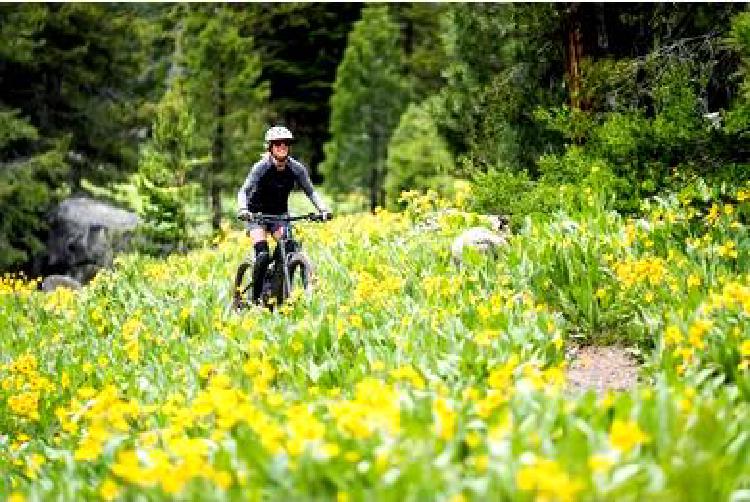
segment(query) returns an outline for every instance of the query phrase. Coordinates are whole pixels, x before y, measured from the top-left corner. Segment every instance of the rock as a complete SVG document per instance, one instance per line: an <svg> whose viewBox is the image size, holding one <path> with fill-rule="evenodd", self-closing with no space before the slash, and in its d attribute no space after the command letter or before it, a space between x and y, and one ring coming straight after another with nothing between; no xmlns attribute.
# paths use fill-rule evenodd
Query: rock
<svg viewBox="0 0 750 502"><path fill-rule="evenodd" d="M102 268L111 267L114 255L119 252L129 249L131 238L140 221L136 214L117 208L105 203L84 197L78 197L64 200L51 215L46 264L45 270L58 274L66 275L82 284L88 282Z"/></svg>
<svg viewBox="0 0 750 502"><path fill-rule="evenodd" d="M42 291L47 292L51 292L58 288L62 287L74 290L80 290L82 286L77 280L67 276L53 274L45 278L42 283L41 286Z"/></svg>
<svg viewBox="0 0 750 502"><path fill-rule="evenodd" d="M465 248L470 247L479 251L485 253L495 256L499 248L505 246L507 242L506 238L508 231L508 218L504 216L498 216L492 215L488 217L493 230L482 227L473 227L465 231L454 240L451 246L451 255L454 262L457 266L461 264Z"/></svg>

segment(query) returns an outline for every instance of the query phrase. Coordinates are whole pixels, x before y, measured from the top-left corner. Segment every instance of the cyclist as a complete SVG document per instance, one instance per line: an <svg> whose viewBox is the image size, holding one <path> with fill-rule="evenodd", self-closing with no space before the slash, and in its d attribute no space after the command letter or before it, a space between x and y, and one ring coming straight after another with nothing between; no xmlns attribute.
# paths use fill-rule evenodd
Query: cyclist
<svg viewBox="0 0 750 502"><path fill-rule="evenodd" d="M299 185L325 220L331 219L331 213L314 189L305 166L289 155L290 145L294 138L290 130L282 126L274 126L267 131L264 138L266 151L260 161L253 165L244 183L238 193L239 219L251 219L253 212L280 216L288 213L288 197L295 184ZM277 240L283 236L287 226L282 223L263 225L249 221L246 225L248 234L252 240L256 256L253 274L253 302L257 304L260 298L264 274L271 260L269 247L266 239L268 231Z"/></svg>

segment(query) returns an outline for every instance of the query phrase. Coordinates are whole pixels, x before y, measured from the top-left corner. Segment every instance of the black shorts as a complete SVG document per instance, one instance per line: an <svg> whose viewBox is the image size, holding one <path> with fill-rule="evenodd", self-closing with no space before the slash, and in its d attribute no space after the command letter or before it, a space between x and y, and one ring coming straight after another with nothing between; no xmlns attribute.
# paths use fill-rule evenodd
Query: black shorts
<svg viewBox="0 0 750 502"><path fill-rule="evenodd" d="M289 224L288 222L283 222L278 222L265 223L261 224L256 222L246 222L246 228L248 232L258 229L264 229L267 233L275 234L278 229L283 228L284 230L284 234L288 233L286 230Z"/></svg>

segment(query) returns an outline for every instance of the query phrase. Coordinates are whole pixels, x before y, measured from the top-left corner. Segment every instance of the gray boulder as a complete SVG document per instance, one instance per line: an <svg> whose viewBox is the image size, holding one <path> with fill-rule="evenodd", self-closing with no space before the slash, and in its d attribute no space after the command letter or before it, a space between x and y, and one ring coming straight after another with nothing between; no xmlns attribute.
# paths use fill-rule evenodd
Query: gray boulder
<svg viewBox="0 0 750 502"><path fill-rule="evenodd" d="M129 249L134 232L140 221L136 214L89 198L77 197L64 200L50 216L50 230L48 242L46 270L66 275L82 284L88 282L102 268L111 267L116 253Z"/></svg>

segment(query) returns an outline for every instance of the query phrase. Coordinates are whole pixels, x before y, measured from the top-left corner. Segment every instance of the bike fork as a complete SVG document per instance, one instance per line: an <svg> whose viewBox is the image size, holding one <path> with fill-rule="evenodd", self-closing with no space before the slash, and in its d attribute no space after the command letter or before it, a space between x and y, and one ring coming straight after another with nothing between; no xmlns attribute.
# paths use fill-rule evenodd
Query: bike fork
<svg viewBox="0 0 750 502"><path fill-rule="evenodd" d="M288 268L286 252L284 240L280 240L279 243L281 254L280 252L280 257L281 261L283 282L282 289L282 299L285 300L288 298L291 290L291 282Z"/></svg>

